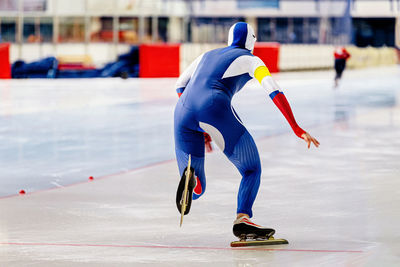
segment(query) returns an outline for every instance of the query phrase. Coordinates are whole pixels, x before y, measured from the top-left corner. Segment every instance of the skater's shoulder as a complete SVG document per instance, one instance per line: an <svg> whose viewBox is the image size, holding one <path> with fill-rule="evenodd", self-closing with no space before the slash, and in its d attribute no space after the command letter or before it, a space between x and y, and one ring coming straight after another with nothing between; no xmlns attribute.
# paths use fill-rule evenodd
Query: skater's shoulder
<svg viewBox="0 0 400 267"><path fill-rule="evenodd" d="M240 61L246 60L242 57L247 57L251 58L255 57L247 50L233 47L228 46L228 47L219 48L211 50L205 53L203 57L205 61L206 61L208 66L215 64L219 65L220 66L228 66L238 59L240 58Z"/></svg>
<svg viewBox="0 0 400 267"><path fill-rule="evenodd" d="M216 54L227 57L238 57L243 55L254 56L249 50L237 47L231 46L227 46L225 47L217 48L209 51L205 54Z"/></svg>

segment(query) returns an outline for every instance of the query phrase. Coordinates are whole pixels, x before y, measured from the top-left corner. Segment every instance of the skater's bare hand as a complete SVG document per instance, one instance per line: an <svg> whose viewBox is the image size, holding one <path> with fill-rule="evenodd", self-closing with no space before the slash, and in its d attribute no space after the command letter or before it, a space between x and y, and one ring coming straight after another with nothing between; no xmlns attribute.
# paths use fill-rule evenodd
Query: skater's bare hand
<svg viewBox="0 0 400 267"><path fill-rule="evenodd" d="M311 143L312 143L316 146L314 147L319 147L320 143L313 137L308 133L306 131L305 133L300 136L307 142L308 150L310 147Z"/></svg>

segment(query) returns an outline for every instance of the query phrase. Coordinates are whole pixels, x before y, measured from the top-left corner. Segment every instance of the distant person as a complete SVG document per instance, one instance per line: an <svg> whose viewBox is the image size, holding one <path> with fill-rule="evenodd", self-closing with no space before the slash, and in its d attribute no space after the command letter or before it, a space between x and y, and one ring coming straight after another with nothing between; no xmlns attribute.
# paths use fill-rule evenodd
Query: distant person
<svg viewBox="0 0 400 267"><path fill-rule="evenodd" d="M261 173L261 164L256 144L231 105L232 98L247 82L253 78L257 79L289 123L295 134L306 142L309 149L311 142L318 148L319 142L300 127L296 122L288 101L278 85L271 76L269 71L262 60L252 54L256 38L253 28L246 23L240 22L233 25L230 29L227 47L212 50L201 55L182 73L177 82L176 86L179 97L174 114L174 132L176 157L181 177L177 192L177 209L181 212L185 174L188 164L189 154L191 158L191 176L189 184L189 192L188 207L185 214L189 212L192 199L197 199L204 194L206 187L206 178L204 170L204 163L205 149L211 149L210 142L212 138L231 162L236 166L242 176L237 201L237 216L233 226L233 231L235 236L252 235L258 237L268 237L273 235L275 230L262 227L251 222L252 212L252 207L259 189Z"/></svg>
<svg viewBox="0 0 400 267"><path fill-rule="evenodd" d="M351 56L348 52L344 47L337 47L336 49L335 47L334 55L335 61L334 65L336 73L336 75L334 81L335 82L334 87L336 88L339 84L343 71L345 70L346 64L347 59Z"/></svg>

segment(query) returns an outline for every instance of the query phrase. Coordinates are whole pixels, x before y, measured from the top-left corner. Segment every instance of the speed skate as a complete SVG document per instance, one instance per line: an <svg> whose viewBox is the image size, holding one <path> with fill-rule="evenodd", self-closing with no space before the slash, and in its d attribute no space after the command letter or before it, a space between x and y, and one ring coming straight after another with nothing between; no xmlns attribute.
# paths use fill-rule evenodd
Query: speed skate
<svg viewBox="0 0 400 267"><path fill-rule="evenodd" d="M194 174L194 170L191 166L191 156L189 153L188 161L188 165L185 169L181 178L180 182L178 186L176 197L176 203L178 210L181 214L180 222L180 226L182 226L183 218L183 216L188 214L190 210L192 199L193 190L195 185Z"/></svg>
<svg viewBox="0 0 400 267"><path fill-rule="evenodd" d="M288 241L284 239L276 239L272 236L275 234L275 229L263 227L252 222L247 215L243 215L234 221L233 230L234 235L240 239L237 241L231 242L231 247L257 246L275 245L284 244L288 244Z"/></svg>
<svg viewBox="0 0 400 267"><path fill-rule="evenodd" d="M266 246L275 245L288 244L288 241L285 239L276 239L272 236L271 236L267 238L256 238L254 239L247 236L242 236L239 241L234 241L230 243L231 247L238 247L257 246Z"/></svg>

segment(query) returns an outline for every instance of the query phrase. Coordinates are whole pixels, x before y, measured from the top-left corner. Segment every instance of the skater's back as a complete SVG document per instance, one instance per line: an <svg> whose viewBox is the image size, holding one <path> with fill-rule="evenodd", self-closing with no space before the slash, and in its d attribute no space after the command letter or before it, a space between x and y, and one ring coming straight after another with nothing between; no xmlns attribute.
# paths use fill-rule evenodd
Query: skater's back
<svg viewBox="0 0 400 267"><path fill-rule="evenodd" d="M200 108L211 104L210 99L218 95L218 91L224 94L229 103L235 93L237 93L247 82L255 76L255 72L258 67L262 66L266 68L264 63L257 57L252 54L253 47L256 40L254 33L246 24L239 24L230 35L233 37L229 41L229 46L224 48L215 49L205 53L198 57L179 78L177 82L177 90L178 94L182 94L181 100L187 108Z"/></svg>
<svg viewBox="0 0 400 267"><path fill-rule="evenodd" d="M204 54L187 86L186 90L192 90L192 87L207 91L211 89L221 90L228 94L231 97L244 86L245 83L252 78L249 74L250 69L246 66L237 66L241 63L237 63L238 58L243 56L248 57L253 57L250 51L242 48L229 46L227 47L213 50ZM232 73L234 68L237 73Z"/></svg>

